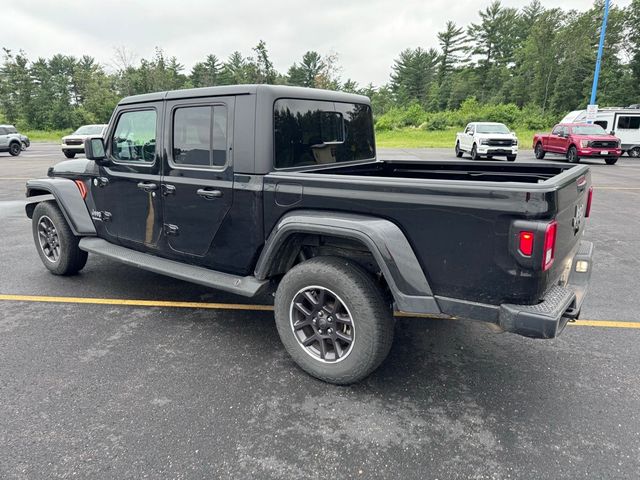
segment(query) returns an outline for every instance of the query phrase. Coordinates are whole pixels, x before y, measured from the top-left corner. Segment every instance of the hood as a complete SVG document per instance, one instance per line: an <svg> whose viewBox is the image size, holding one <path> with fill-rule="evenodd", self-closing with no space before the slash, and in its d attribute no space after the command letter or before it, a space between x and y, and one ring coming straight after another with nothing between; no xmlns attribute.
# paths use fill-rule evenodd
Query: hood
<svg viewBox="0 0 640 480"><path fill-rule="evenodd" d="M506 139L504 140L517 138L515 134L509 133L476 133L476 136L484 138L499 139Z"/></svg>
<svg viewBox="0 0 640 480"><path fill-rule="evenodd" d="M72 134L62 137L63 142L64 141L70 139L79 140L83 140L89 137L97 136L95 135L80 135Z"/></svg>
<svg viewBox="0 0 640 480"><path fill-rule="evenodd" d="M48 173L48 177L61 176L63 177L68 176L97 176L99 172L98 167L93 160L83 159L76 159L63 161L49 168Z"/></svg>
<svg viewBox="0 0 640 480"><path fill-rule="evenodd" d="M580 139L590 140L611 141L621 141L618 137L608 134L597 135L591 134L575 134L575 133L570 136Z"/></svg>

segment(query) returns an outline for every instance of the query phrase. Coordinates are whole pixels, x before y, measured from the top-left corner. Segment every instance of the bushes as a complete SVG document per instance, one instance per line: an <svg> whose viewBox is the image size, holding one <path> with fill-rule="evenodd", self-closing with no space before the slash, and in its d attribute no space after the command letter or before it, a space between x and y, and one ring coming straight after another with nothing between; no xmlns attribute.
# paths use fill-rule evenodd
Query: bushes
<svg viewBox="0 0 640 480"><path fill-rule="evenodd" d="M481 121L505 123L510 129L521 128L543 130L553 125L557 119L547 114L545 115L540 108L533 105L528 105L522 108L514 104L480 104L475 97L468 97L457 110L447 110L439 112L427 112L418 104L413 104L405 108L395 107L376 119L376 130L384 131L407 127L430 131L441 131L453 127L462 127L471 122Z"/></svg>

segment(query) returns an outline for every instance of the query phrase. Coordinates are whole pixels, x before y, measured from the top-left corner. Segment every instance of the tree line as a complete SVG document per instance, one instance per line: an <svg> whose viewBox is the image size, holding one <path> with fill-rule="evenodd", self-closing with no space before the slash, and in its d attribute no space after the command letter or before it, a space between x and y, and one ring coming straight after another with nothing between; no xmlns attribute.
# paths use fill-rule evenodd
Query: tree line
<svg viewBox="0 0 640 480"><path fill-rule="evenodd" d="M88 123L106 122L119 99L125 96L156 91L222 85L257 83L282 84L360 93L371 97L376 118L387 118L381 124L391 127L415 124L406 117L432 118L434 126L447 124L442 114L474 106L501 106L540 116L560 115L586 105L589 97L603 11L603 0L597 0L590 10L581 11L546 8L537 0L521 9L506 7L497 0L478 12L476 21L464 27L449 21L438 34L438 48L406 48L395 58L389 82L377 87L371 84L362 86L350 79L343 80L337 54L308 51L285 72L275 70L266 42L260 41L247 57L235 51L225 61L212 53L187 71L175 56L168 57L159 47L151 58L138 59L125 48L116 49L112 63L106 67L90 56L75 57L60 54L31 61L25 52L5 50L0 72L0 121L11 122L25 129L65 129ZM598 94L599 105L626 105L640 101L640 0L633 0L626 8L611 6ZM403 118L398 125L392 118Z"/></svg>

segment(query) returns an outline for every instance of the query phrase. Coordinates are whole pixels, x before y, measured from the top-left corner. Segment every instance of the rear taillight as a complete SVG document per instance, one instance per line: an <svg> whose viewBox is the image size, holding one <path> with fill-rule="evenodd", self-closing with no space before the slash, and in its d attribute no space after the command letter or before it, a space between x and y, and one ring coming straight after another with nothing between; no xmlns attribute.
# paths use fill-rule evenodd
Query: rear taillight
<svg viewBox="0 0 640 480"><path fill-rule="evenodd" d="M549 269L553 263L555 255L555 250L557 227L557 223L555 220L547 225L544 238L543 261L542 263L543 271L545 271Z"/></svg>
<svg viewBox="0 0 640 480"><path fill-rule="evenodd" d="M533 252L534 236L533 232L527 231L521 231L519 235L519 250L522 255L527 256L531 256Z"/></svg>
<svg viewBox="0 0 640 480"><path fill-rule="evenodd" d="M78 188L83 199L83 201L86 197L87 193L87 189L83 181L81 180L75 180L75 182Z"/></svg>
<svg viewBox="0 0 640 480"><path fill-rule="evenodd" d="M589 217L592 203L593 191L593 187L592 185L589 189L587 200L587 203L585 213L585 217Z"/></svg>

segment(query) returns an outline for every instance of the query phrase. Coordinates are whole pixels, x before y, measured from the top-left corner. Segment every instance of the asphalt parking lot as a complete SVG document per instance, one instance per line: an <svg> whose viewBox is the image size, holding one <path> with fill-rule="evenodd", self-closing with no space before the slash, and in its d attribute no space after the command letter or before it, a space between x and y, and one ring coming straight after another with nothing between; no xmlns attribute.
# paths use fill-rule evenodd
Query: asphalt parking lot
<svg viewBox="0 0 640 480"><path fill-rule="evenodd" d="M64 159L56 145L35 144L19 157L0 156L0 478L230 478L319 479L323 478L484 479L530 478L543 479L637 479L640 468L640 303L637 291L640 278L640 162L624 157L615 167L592 161L595 197L585 237L596 244L594 273L580 321L569 326L558 339L543 341L496 333L479 322L399 318L392 352L380 369L362 383L344 388L319 382L298 370L281 346L266 298L248 305L248 300L93 257L78 277L56 278L44 269L33 245L29 221L24 214L24 180L45 175L47 167ZM381 158L454 159L450 150L382 150ZM531 152L523 151L517 161L534 161Z"/></svg>

